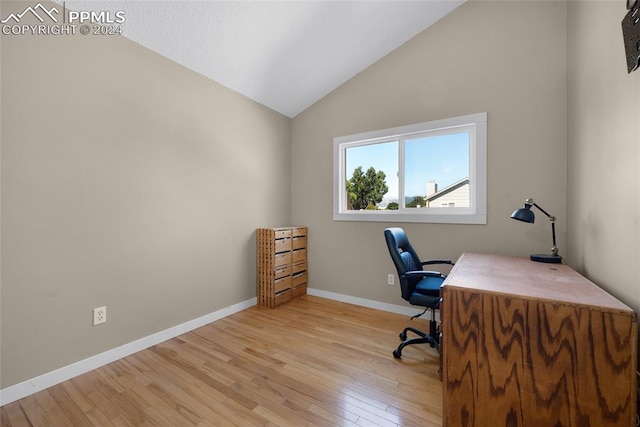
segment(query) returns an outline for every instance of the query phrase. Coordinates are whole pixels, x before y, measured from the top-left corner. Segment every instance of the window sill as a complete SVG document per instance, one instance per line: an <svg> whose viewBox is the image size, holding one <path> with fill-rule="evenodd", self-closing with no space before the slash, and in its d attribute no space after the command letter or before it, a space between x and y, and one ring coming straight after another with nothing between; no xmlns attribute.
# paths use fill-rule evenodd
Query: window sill
<svg viewBox="0 0 640 427"><path fill-rule="evenodd" d="M475 213L462 213L458 214L452 213L425 213L403 212L375 211L354 211L346 213L333 212L333 221L340 221L380 222L429 223L456 224L479 224L483 225L487 223L487 215Z"/></svg>

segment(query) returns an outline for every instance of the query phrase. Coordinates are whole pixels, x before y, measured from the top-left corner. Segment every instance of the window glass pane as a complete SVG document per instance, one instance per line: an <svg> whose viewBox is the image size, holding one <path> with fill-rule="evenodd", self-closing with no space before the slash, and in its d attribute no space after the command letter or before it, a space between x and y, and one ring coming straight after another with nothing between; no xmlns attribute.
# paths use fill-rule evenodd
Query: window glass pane
<svg viewBox="0 0 640 427"><path fill-rule="evenodd" d="M404 153L405 169L404 183L405 203L406 208L470 207L469 188L469 131L461 132L406 140Z"/></svg>
<svg viewBox="0 0 640 427"><path fill-rule="evenodd" d="M346 189L345 193L347 210L362 210L397 209L398 195L398 140L372 144L347 147L345 151L345 169Z"/></svg>

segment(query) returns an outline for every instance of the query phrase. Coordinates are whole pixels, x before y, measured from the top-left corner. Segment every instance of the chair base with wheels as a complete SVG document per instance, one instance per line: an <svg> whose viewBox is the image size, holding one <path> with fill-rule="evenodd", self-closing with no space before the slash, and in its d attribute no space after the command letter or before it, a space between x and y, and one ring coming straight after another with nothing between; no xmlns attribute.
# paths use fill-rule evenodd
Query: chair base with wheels
<svg viewBox="0 0 640 427"><path fill-rule="evenodd" d="M397 349L393 351L394 358L401 359L403 348L409 345L418 344L428 344L433 348L435 348L440 351L439 329L435 320L435 312L434 308L431 312L432 319L429 322L430 329L429 333L426 333L413 327L405 327L403 331L398 335L402 342L401 342ZM418 338L408 338L407 333L410 332L418 336ZM425 313L424 312L417 316L413 316L412 319Z"/></svg>

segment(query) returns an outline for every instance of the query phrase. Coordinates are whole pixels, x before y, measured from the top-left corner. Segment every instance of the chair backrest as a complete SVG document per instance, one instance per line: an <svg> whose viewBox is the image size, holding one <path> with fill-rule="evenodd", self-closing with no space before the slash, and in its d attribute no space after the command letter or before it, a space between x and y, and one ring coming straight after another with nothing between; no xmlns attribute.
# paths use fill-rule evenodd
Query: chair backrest
<svg viewBox="0 0 640 427"><path fill-rule="evenodd" d="M408 278L403 278L404 274L409 271L419 271L423 270L420 259L410 243L403 228L388 228L384 230L385 239L393 262L397 271L401 288L402 298L408 301L416 286L420 281L422 277Z"/></svg>

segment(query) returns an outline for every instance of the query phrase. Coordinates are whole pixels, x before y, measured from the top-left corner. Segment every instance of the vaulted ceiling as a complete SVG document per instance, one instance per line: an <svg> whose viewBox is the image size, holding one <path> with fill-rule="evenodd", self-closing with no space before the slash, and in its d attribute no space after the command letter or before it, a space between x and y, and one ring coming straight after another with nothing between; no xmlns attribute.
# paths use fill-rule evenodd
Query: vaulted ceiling
<svg viewBox="0 0 640 427"><path fill-rule="evenodd" d="M291 1L202 1L184 0L162 1L153 0L119 1L68 0L63 3L68 10L83 11L123 11L126 19L122 26L124 36L156 52L289 117L293 117L458 7L465 0Z"/></svg>

